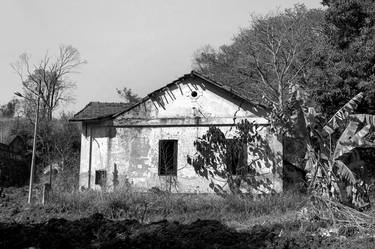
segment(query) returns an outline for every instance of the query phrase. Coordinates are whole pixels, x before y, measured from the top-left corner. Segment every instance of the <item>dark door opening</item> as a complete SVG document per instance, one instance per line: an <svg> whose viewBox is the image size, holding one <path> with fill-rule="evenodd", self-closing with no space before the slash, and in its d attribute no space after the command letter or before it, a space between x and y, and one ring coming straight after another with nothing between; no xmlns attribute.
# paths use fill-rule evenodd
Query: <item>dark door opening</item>
<svg viewBox="0 0 375 249"><path fill-rule="evenodd" d="M159 165L158 169L159 175L164 176L171 176L169 175L176 176L177 174L177 148L178 140L160 140L159 143Z"/></svg>

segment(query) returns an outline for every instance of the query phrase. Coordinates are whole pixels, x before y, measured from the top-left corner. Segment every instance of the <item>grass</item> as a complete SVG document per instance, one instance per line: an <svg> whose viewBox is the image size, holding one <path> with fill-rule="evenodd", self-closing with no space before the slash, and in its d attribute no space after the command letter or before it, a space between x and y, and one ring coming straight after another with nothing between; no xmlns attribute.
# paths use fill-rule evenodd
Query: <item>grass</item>
<svg viewBox="0 0 375 249"><path fill-rule="evenodd" d="M209 194L179 194L157 193L141 193L129 191L100 192L96 191L76 192L54 192L49 202L44 206L37 204L32 206L26 205L27 189L15 189L7 189L7 195L10 199L7 203L3 203L0 212L0 218L3 216L5 222L15 223L38 223L47 221L52 218L62 218L73 220L87 217L95 213L102 213L106 218L115 219L134 219L145 223L163 220L176 221L187 224L200 219L206 219L217 220L239 231L248 231L252 228L262 231L276 226L281 227L283 234L278 243L292 243L289 241L296 241L305 245L312 243L311 238L315 238L319 241L319 236L311 237L310 234L318 234L321 229L330 229L329 224L322 222L312 222L297 219L296 214L308 201L308 197L295 191L291 191L255 199L232 196L225 198ZM360 233L354 237L340 239L340 237L334 238L327 237L325 248L372 248L375 242L371 231L370 233ZM266 225L256 228L255 224ZM35 195L39 202L41 195ZM357 241L352 243L351 239Z"/></svg>
<svg viewBox="0 0 375 249"><path fill-rule="evenodd" d="M57 213L69 213L79 217L86 216L98 212L104 214L106 217L114 219L134 219L144 222L156 221L161 219L165 219L183 222L189 222L199 219L211 219L237 221L242 223L263 217L268 217L263 220L269 220L269 217L280 217L294 213L302 206L306 199L305 195L289 192L255 199L232 196L225 198L210 194L172 194L164 193L160 194L150 193L140 193L129 191L119 191L110 192L102 192L94 191L67 193L58 193L53 195L51 201L47 204L47 208Z"/></svg>

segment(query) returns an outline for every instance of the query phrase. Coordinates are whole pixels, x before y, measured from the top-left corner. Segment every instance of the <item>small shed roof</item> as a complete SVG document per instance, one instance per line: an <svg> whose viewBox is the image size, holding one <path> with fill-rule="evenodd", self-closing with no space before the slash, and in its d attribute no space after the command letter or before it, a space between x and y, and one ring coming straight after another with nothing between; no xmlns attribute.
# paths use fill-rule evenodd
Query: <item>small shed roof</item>
<svg viewBox="0 0 375 249"><path fill-rule="evenodd" d="M85 121L96 120L106 118L111 116L128 108L133 105L129 103L119 103L93 102L89 102L82 110L75 114L71 121Z"/></svg>

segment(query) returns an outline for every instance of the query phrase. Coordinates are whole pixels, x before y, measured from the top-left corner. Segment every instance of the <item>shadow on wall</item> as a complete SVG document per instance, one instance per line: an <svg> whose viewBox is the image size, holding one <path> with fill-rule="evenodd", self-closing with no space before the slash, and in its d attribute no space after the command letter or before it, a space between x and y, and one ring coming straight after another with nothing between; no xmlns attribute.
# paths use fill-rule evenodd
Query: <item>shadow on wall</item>
<svg viewBox="0 0 375 249"><path fill-rule="evenodd" d="M238 194L242 195L263 194L273 193L280 190L274 188L273 176L282 174L282 157L281 152L274 152L266 138L263 138L259 133L259 126L246 120L245 120L235 126L236 134L232 139L227 139L222 131L215 127L210 127L206 134L194 142L197 152L193 158L189 156L188 161L194 168L197 174L205 178L210 181L210 186L218 195Z"/></svg>

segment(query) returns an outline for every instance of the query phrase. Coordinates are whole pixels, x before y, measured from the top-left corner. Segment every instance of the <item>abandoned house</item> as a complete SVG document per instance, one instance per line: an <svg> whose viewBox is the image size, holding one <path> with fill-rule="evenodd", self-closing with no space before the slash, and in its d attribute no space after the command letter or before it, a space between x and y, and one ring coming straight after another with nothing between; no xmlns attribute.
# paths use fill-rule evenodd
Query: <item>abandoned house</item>
<svg viewBox="0 0 375 249"><path fill-rule="evenodd" d="M107 103L91 102L75 115L71 121L81 122L82 126L79 187L97 189L106 188L110 190L117 186L129 185L143 192L153 188L165 189L169 179L173 179L175 184L172 191L179 192L198 192L203 193L212 192L208 180L196 174L194 167L187 163L187 157L196 153L194 141L205 133L211 125L221 129L229 139L233 136L233 123L246 119L259 125L274 154L281 155L282 151L282 145L270 131L269 123L266 118L267 109L261 105L248 99L241 94L226 86L193 71L149 94L138 103L132 105L127 103ZM282 183L281 176L265 166L259 170L271 180L273 187L276 191L282 191ZM273 166L277 169L283 167L281 162ZM248 160L253 160L249 155Z"/></svg>

